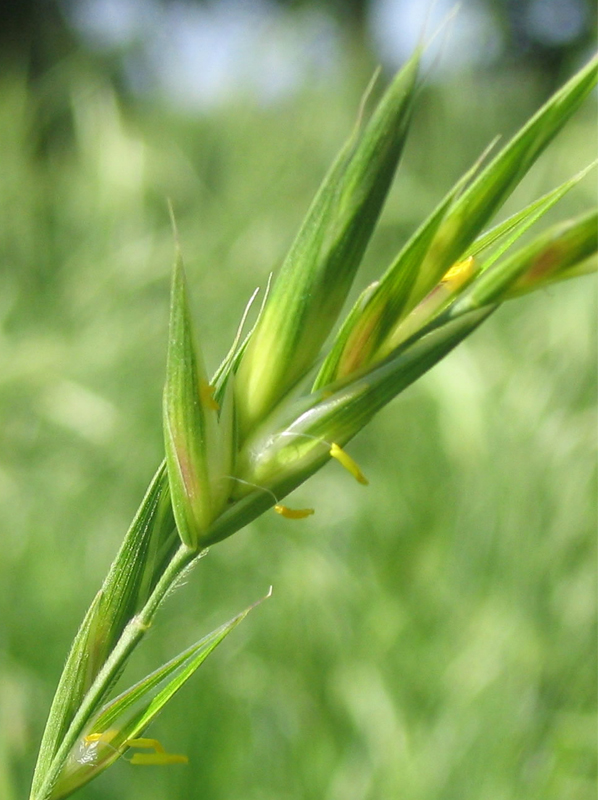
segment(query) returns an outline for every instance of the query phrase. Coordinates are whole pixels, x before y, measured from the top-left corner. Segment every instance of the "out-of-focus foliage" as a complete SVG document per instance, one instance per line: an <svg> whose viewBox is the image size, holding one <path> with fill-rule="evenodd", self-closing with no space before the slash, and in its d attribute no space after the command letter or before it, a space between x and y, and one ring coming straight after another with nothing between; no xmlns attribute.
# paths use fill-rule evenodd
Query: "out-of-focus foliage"
<svg viewBox="0 0 600 800"><path fill-rule="evenodd" d="M150 730L173 752L188 753L191 766L144 770L123 762L81 792L81 798L249 800L435 800L443 798L590 798L594 796L595 577L594 562L594 279L586 277L510 304L371 424L354 449L371 483L366 491L343 471L328 467L299 490L294 505L316 507L316 515L301 523L268 516L212 550L189 580L168 602L128 674L128 683L190 644L274 585L274 597L233 634ZM240 100L201 118L178 116L159 106L123 107L103 75L75 56L29 84L20 68L4 69L0 81L0 415L0 500L3 528L0 568L0 797L25 797L41 731L69 643L119 544L162 452L160 401L166 351L169 271L174 250L164 198L172 197L209 372L218 365L249 294L281 260L336 149L351 126L366 74L349 74L347 82L307 89L298 97L262 109ZM378 274L408 234L495 133L511 133L540 102L535 81L522 72L470 77L424 91L405 159L362 273L361 286ZM570 176L593 158L594 111L588 105L569 125L507 207L508 214ZM556 220L594 202L590 177L551 213Z"/></svg>
<svg viewBox="0 0 600 800"><path fill-rule="evenodd" d="M112 35L122 23L126 27L134 16L144 16L150 20L162 8L193 16L197 11L210 13L225 8L225 14L239 14L250 8L250 13L262 10L274 14L278 10L322 13L336 19L356 41L368 47L373 45L372 36L380 18L392 19L400 14L405 15L405 24L411 27L420 22L427 11L431 17L446 13L452 6L451 0L440 0L427 9L420 0L255 0L251 3L238 0L5 0L0 9L0 41L4 47L14 51L27 51L30 65L37 72L73 47L74 39L65 18L104 17L103 29ZM479 18L488 18L496 28L501 47L501 57L510 62L522 62L534 67L552 84L557 82L571 60L584 49L593 48L597 37L597 4L590 0L465 0L461 7Z"/></svg>

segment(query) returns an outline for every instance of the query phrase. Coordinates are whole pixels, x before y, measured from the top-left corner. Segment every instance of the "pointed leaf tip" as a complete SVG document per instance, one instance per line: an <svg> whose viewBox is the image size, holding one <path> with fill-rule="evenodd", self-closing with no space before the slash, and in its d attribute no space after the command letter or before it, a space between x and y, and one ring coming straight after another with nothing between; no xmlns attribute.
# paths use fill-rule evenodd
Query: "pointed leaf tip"
<svg viewBox="0 0 600 800"><path fill-rule="evenodd" d="M189 306L185 276L181 255L178 251L173 270L166 379L163 398L163 418L166 459L174 516L180 536L185 545L197 549L202 531L208 527L215 513L213 492L210 477L210 461L217 437L217 415L218 407L209 384L201 354L196 345Z"/></svg>
<svg viewBox="0 0 600 800"><path fill-rule="evenodd" d="M49 800L62 800L87 783L114 763L135 741L146 729L173 696L181 689L213 651L253 609L271 595L271 588L268 593L236 616L159 668L106 704L89 723L88 727L73 750L49 796ZM150 762L144 759L138 759L138 763L158 763L160 759ZM160 763L169 763L167 758Z"/></svg>
<svg viewBox="0 0 600 800"><path fill-rule="evenodd" d="M287 256L258 325L243 357L237 377L237 404L243 438L258 424L313 365L340 312L377 221L403 149L414 102L419 59L417 53L396 76L362 130L356 129L327 175Z"/></svg>

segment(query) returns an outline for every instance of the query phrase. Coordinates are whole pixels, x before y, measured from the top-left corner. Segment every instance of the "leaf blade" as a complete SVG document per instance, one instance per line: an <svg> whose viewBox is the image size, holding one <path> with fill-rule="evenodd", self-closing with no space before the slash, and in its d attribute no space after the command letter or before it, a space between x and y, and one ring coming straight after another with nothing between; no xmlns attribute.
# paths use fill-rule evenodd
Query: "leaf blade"
<svg viewBox="0 0 600 800"><path fill-rule="evenodd" d="M495 212L499 209L505 200L545 149L579 108L597 83L597 57L594 57L575 75L553 94L549 99L513 137L459 198L449 213L432 246L436 251L436 258L428 260L413 291L409 305L419 302L443 275L448 268L459 259Z"/></svg>
<svg viewBox="0 0 600 800"><path fill-rule="evenodd" d="M197 550L200 533L209 525L215 511L210 467L211 449L216 442L217 406L212 396L202 357L195 341L187 292L186 281L181 255L178 248L173 273L166 378L163 399L163 421L166 461L174 516L181 539L189 547Z"/></svg>
<svg viewBox="0 0 600 800"><path fill-rule="evenodd" d="M174 551L178 543L170 508L168 483L164 461L154 476L99 593L95 597L74 640L56 690L42 739L31 790L36 792L41 786L65 733L69 727L81 702L100 671L106 658L123 632L130 619L148 598L161 571L161 565Z"/></svg>
<svg viewBox="0 0 600 800"><path fill-rule="evenodd" d="M135 738L144 731L164 706L191 677L214 650L237 626L257 604L255 603L209 634L106 704L88 725L89 733L100 734L110 730L112 734L105 747L100 747L98 757L94 760L81 759L81 751L85 752L85 734L76 748L49 796L49 800L60 800L80 788L107 768L119 758L127 747L127 740ZM137 704L138 708L121 726L111 730L126 713Z"/></svg>
<svg viewBox="0 0 600 800"><path fill-rule="evenodd" d="M398 74L384 95L361 135L352 138L345 146L322 184L276 280L262 317L242 359L237 377L240 418L244 435L266 415L272 408L311 368L343 305L379 215L405 142L414 99L419 57L418 52Z"/></svg>

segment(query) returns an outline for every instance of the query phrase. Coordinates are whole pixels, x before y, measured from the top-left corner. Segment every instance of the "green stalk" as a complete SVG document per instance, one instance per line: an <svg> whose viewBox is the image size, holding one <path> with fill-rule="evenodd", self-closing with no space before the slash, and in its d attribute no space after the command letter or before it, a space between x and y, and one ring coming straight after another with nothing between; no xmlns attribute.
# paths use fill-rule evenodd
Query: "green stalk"
<svg viewBox="0 0 600 800"><path fill-rule="evenodd" d="M241 343L241 327L230 352L209 385L196 339L179 250L174 272L164 414L166 460L159 467L105 581L76 636L60 680L41 745L29 800L55 800L70 795L104 768L103 760L82 761L78 747L99 743L109 722L123 718L135 702L146 703L138 719L124 720L108 767L132 742L212 650L248 612L249 608L206 638L212 643L202 652L202 640L103 706L135 647L140 643L165 598L208 546L227 538L267 511L334 457L362 483L365 478L343 448L386 404L468 337L506 298L589 269L597 255L596 217L590 213L550 229L513 254L504 252L581 178L580 174L488 233L481 229L596 84L596 65L593 60L543 106L489 165L474 178L480 162L460 179L409 241L382 279L363 292L343 325L311 390L302 386L340 312L380 212L405 141L415 98L418 53L394 80L364 130L352 137L323 184L254 328ZM494 251L482 265L455 260L493 245ZM168 685L150 697L164 676ZM193 660L177 675L189 654ZM276 511L294 513L278 505Z"/></svg>
<svg viewBox="0 0 600 800"><path fill-rule="evenodd" d="M84 730L87 723L120 674L128 658L148 630L161 603L193 561L199 557L197 552L182 544L165 569L143 609L131 619L82 702L51 764L38 788L35 783L29 800L45 800L49 797L69 754Z"/></svg>

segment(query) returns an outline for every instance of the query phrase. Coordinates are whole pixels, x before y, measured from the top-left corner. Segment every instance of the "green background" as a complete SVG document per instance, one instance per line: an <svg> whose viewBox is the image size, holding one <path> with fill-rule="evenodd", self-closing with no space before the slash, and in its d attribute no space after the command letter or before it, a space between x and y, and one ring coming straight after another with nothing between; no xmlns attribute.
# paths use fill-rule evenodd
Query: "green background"
<svg viewBox="0 0 600 800"><path fill-rule="evenodd" d="M273 594L229 637L149 729L171 752L188 753L191 766L142 769L121 761L77 795L88 800L202 798L206 800L503 800L595 797L595 278L587 277L508 304L448 358L382 412L349 449L371 481L365 490L334 462L295 493L289 505L315 507L315 517L292 522L270 514L213 549L166 604L127 672L127 683L143 675L274 587ZM311 86L268 107L237 95L205 115L175 113L163 104L123 101L99 66L77 53L30 82L16 61L0 76L0 251L0 510L0 797L25 798L48 707L73 633L101 582L162 452L160 401L166 349L169 275L173 249L165 198L174 203L205 359L213 369L228 348L247 298L281 261L320 179L351 126L373 62L348 54L339 81ZM545 97L537 74L506 67L483 74L464 74L424 90L403 163L356 288L380 275L407 235L495 134L513 132ZM566 178L594 158L594 102L589 100L504 209L514 210ZM594 178L588 177L551 215L554 220L582 210L594 202Z"/></svg>

